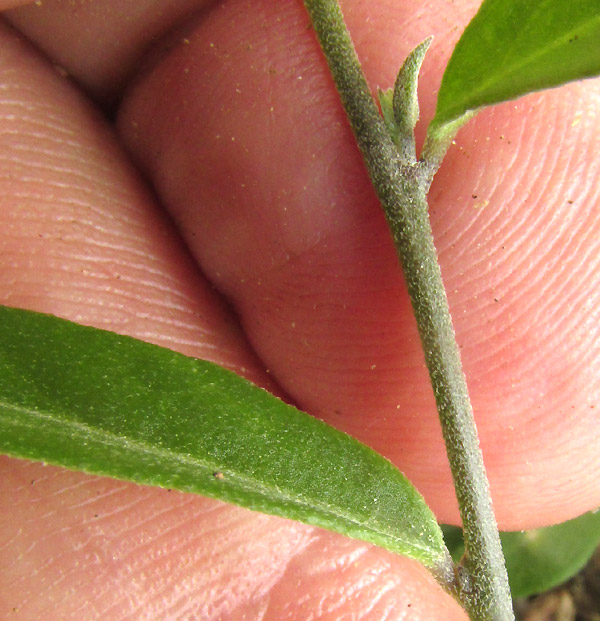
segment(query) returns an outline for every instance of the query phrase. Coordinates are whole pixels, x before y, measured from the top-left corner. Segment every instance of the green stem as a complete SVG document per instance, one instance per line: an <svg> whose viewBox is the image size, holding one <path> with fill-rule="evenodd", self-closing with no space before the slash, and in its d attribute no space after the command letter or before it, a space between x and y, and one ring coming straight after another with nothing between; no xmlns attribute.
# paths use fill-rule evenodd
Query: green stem
<svg viewBox="0 0 600 621"><path fill-rule="evenodd" d="M457 572L457 586L458 596L473 620L504 621L514 619L507 576L478 438L430 226L426 196L428 184L427 174L420 164L404 164L392 141L370 92L341 13L337 0L303 0L326 58L374 186L383 207L403 269L417 322L435 396L463 524L466 552L464 568Z"/></svg>

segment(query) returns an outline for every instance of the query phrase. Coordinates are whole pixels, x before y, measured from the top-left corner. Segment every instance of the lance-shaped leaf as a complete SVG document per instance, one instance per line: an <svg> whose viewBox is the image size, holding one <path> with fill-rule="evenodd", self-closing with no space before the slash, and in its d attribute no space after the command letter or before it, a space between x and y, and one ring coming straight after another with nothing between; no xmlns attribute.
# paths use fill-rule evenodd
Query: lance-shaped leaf
<svg viewBox="0 0 600 621"><path fill-rule="evenodd" d="M419 73L426 53L433 39L429 37L417 46L408 56L400 69L393 89L377 92L386 126L405 163L410 164L416 161L414 129L419 117L419 107L417 94Z"/></svg>
<svg viewBox="0 0 600 621"><path fill-rule="evenodd" d="M143 342L30 311L0 307L0 451L12 456L40 460L78 470L205 495L267 513L303 521L373 543L417 559L437 573L447 569L448 556L439 527L420 495L391 463L355 439L294 408L222 367Z"/></svg>

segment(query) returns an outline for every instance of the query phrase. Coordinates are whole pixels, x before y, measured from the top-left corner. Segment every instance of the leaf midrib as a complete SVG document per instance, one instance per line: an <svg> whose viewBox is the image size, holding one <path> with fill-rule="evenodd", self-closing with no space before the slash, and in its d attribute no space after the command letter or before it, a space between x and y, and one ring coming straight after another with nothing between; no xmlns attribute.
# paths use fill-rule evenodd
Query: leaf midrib
<svg viewBox="0 0 600 621"><path fill-rule="evenodd" d="M394 536L389 531L373 528L373 522L377 524L376 518L368 524L350 517L343 512L331 510L331 505L317 502L312 503L304 502L294 495L282 492L280 487L258 484L256 479L228 470L218 463L191 457L181 453L117 434L79 422L55 416L25 407L0 401L0 418L15 427L25 427L23 418L15 420L1 414L5 412L14 412L25 415L32 423L26 426L32 429L40 428L34 423L35 419L49 421L58 425L65 436L83 438L90 438L97 443L120 448L133 446L141 453L148 455L156 455L167 460L175 460L190 468L204 468L208 471L220 471L231 481L236 481L240 489L264 495L269 500L267 493L272 492L279 498L286 502L302 508L320 511L322 514L331 516L386 538L423 551L429 556L437 554L433 548L421 545L414 541ZM76 431L70 435L69 431Z"/></svg>
<svg viewBox="0 0 600 621"><path fill-rule="evenodd" d="M486 92L490 87L500 82L505 81L512 75L530 65L537 60L561 45L573 35L575 30L585 34L595 26L600 20L600 14L594 19L586 19L574 25L569 33L555 39L551 45L546 45L541 51L539 48L526 56L517 56L518 61L514 62L515 55L505 55L501 66L510 67L499 73L495 73L493 77L482 81L470 89L470 95L469 99L477 99L476 96ZM447 124L453 122L459 118L463 112L458 114L454 114L442 124ZM492 105L485 103L480 106ZM519 33L522 34L523 30Z"/></svg>
<svg viewBox="0 0 600 621"><path fill-rule="evenodd" d="M499 73L497 79L491 79L482 83L484 87L487 85L492 84L526 67L536 60L550 52L561 45L564 45L564 42L574 35L573 31L555 39L551 45L546 46L542 49L538 48L534 53L529 54L525 57L520 57L522 61L511 64L510 70ZM580 29L585 35L592 25L600 21L600 14L596 20L585 20L585 27ZM485 88L474 89L475 93L486 89ZM515 57L510 55L504 59L509 60ZM572 28L579 30L577 25ZM504 65L509 64L505 62Z"/></svg>

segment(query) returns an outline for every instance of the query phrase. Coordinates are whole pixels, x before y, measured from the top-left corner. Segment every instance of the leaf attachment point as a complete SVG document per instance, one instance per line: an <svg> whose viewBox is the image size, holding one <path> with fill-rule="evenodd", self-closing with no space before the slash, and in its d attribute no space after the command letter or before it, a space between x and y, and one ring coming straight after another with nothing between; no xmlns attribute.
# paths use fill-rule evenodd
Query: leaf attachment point
<svg viewBox="0 0 600 621"><path fill-rule="evenodd" d="M446 153L459 129L475 116L476 112L471 110L464 113L458 118L445 123L437 124L431 123L428 128L426 137L421 156L422 165L427 183L427 188L431 183L432 179L439 168Z"/></svg>
<svg viewBox="0 0 600 621"><path fill-rule="evenodd" d="M417 92L419 72L426 53L434 37L428 37L409 54L399 72L393 89L389 89L385 91L379 91L378 95L385 123L392 138L400 153L403 162L410 165L416 163L416 155L414 133L414 129L419 117L419 109Z"/></svg>
<svg viewBox="0 0 600 621"><path fill-rule="evenodd" d="M581 570L590 559L600 542L600 513L596 510L560 524L535 530L500 533L510 583L511 593L514 599L526 597L547 591L565 582ZM445 540L453 558L458 562L464 553L464 542L461 528L443 525L442 528Z"/></svg>

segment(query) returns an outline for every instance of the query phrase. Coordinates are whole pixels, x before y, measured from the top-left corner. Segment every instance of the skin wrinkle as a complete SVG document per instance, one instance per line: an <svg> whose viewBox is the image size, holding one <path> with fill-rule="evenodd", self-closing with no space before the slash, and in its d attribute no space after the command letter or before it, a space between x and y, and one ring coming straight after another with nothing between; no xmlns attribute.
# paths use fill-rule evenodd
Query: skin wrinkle
<svg viewBox="0 0 600 621"><path fill-rule="evenodd" d="M12 96L8 99L1 97L0 102L3 111L0 117L12 123L17 122L18 131L24 127L38 128L38 132L30 132L35 139L34 147L39 140L57 142L69 147L75 146L88 155L96 152L97 145L87 145L83 144L78 133L77 122L70 118L66 118L56 109L56 105L44 100L40 102L37 98L38 92L34 86L27 83L30 79L35 85L36 72L24 67L19 63L23 71L9 69L2 72L2 85L1 90ZM85 164L100 164L99 161L84 159ZM44 76L46 84L53 82L51 76ZM21 47L27 44L17 39L17 35L13 35ZM104 167L103 171L109 171L110 167ZM67 86L67 81L59 78ZM54 135L51 139L48 130ZM18 62L18 55L13 59Z"/></svg>
<svg viewBox="0 0 600 621"><path fill-rule="evenodd" d="M67 147L73 147L87 155L93 153L97 150L97 145L85 145L77 134L77 127L69 120L64 120L52 105L47 102L34 103L37 94L35 88L14 83L20 80L35 79L35 75L25 71L22 75L11 72L4 72L1 78L5 81L4 90L10 98L6 97L0 101L3 108L2 118L8 126L3 128L2 134L8 133L7 127L15 127L20 134L23 128L32 128L27 131L35 140L30 143L30 148L39 148L41 142L58 143ZM86 165L94 164L101 165L100 161L90 161L83 159ZM19 148L20 144L8 144L12 148ZM103 171L109 171L110 167L104 166ZM64 80L65 86L69 83ZM102 177L97 180L102 182Z"/></svg>
<svg viewBox="0 0 600 621"><path fill-rule="evenodd" d="M530 309L526 309L526 311L524 312L526 312Z"/></svg>
<svg viewBox="0 0 600 621"><path fill-rule="evenodd" d="M188 548L186 549L202 549L197 546L196 546L190 541L186 547ZM173 572L167 571L163 573L165 574L163 575L172 575ZM131 527L134 528L136 527L136 524L131 524ZM238 513L248 513L246 512L238 511L240 512ZM144 556L143 553L143 549L142 552L142 557ZM224 510L229 510L229 507ZM233 511L237 511L234 508ZM262 518L265 519L269 519L267 518ZM100 482L103 480L99 480ZM234 548L235 550L235 545Z"/></svg>
<svg viewBox="0 0 600 621"><path fill-rule="evenodd" d="M539 292L540 302L534 299L527 304L520 304L517 311L514 316L514 321L527 317L532 319L531 324L536 325L542 319L547 320L547 306L552 303L552 298L545 297L546 290L552 288L555 281L560 279L561 273L554 270L550 272L552 266L545 266L541 269L534 269L535 265L528 268L527 272L523 269L520 270L521 278L515 282L515 288L521 291L526 290L527 287L536 288L540 288ZM532 223L529 230L539 230L535 225L536 223ZM558 295L560 292L555 290L554 295Z"/></svg>
<svg viewBox="0 0 600 621"><path fill-rule="evenodd" d="M162 285L153 293L156 286L151 280L145 283L143 278L130 278L138 291L142 288L147 302L144 313L138 313L138 317L152 320L157 328L150 331L146 330L134 329L138 336L154 337L149 339L156 342L165 342L194 345L202 341L207 341L203 348L206 355L211 349L216 351L217 344L210 345L211 337L220 337L214 330L199 328L197 322L197 314L190 314L189 320L181 321L168 316L178 310L188 315L189 304L176 304L171 300L165 300L164 295L170 290ZM104 306L111 308L125 309L139 298L139 293L121 289L113 284L105 284L99 283L90 270L88 262L85 275L79 274L80 268L72 269L73 276L82 278L79 282L71 278L69 282L70 294L72 298L78 300L80 306L89 302L89 296L104 292L111 295L112 301ZM65 258L64 254L57 257L56 265L49 264L45 271L49 274L49 282L55 281L54 270L59 269L65 273L61 266ZM174 339L167 334L175 328L190 331L189 339L178 338ZM156 330L162 324L166 330ZM241 369L244 365L235 365L234 368ZM81 257L71 257L71 259L80 260ZM219 345L219 352L223 352L223 348Z"/></svg>
<svg viewBox="0 0 600 621"><path fill-rule="evenodd" d="M513 179L507 172L513 168L517 151L513 148L511 159L498 170L494 161L501 155L497 150L492 148L490 153L485 153L481 161L489 163L485 166L469 160L465 173L475 170L478 176L473 186L472 194L480 198L480 191L476 189L481 185L487 185L484 198L491 203L480 213L476 211L465 226L464 219L454 222L443 221L444 228L436 227L436 203L444 196L435 191L438 186L442 188L448 185L448 180L444 173L445 168L452 169L452 164L456 163L462 168L460 152L450 152L450 162L444 164L434 180L430 196L431 210L433 214L432 221L436 236L440 238L440 255L443 256L446 239L452 240L452 260L464 263L470 271L476 271L478 264L472 264L466 257L472 248L485 241L488 229L487 225L480 228L479 219L493 210L493 205L508 204L515 202L511 190L515 192L522 182L522 173ZM467 140L472 140L483 132L478 131L477 124L484 121L476 117L471 127L467 126L462 135L469 131ZM493 110L481 112L487 122L494 123L498 115ZM471 205L476 200L471 195L463 199L465 205ZM491 170L495 172L490 184Z"/></svg>
<svg viewBox="0 0 600 621"><path fill-rule="evenodd" d="M356 618L365 618L369 610L376 609L373 617L378 619L387 618L380 608L394 612L390 618L398 619L399 611L406 606L406 602L398 602L394 595L394 587L397 583L398 577L394 570L394 564L385 562L388 557L382 559L366 573L361 571L361 567L369 567L371 553L368 547L362 546L359 554L354 553L344 558L343 564L337 563L334 569L340 594ZM290 568L290 583L297 585L297 591L311 593L309 586L312 581L322 581L331 570L326 563L306 564L302 558L297 558ZM344 618L343 613L338 613L340 600L336 597L323 597L316 605L307 597L299 598L297 602L300 607L301 618L330 619ZM291 607L291 598L285 596L285 591L281 598L286 603L286 607L277 611L284 618L288 618L286 614ZM297 566L302 567L304 573L306 566L308 571L300 583L293 579L294 571ZM361 599L352 596L366 589L372 597ZM349 584L353 585L349 592L341 586ZM389 600L387 606L381 599ZM425 610L423 618L429 618Z"/></svg>
<svg viewBox="0 0 600 621"><path fill-rule="evenodd" d="M305 536L302 540L303 543L289 541L285 545L295 550L294 554L290 557L285 558L293 558L296 553L300 554L304 548L309 543L312 538L308 532L309 536L307 540ZM266 591L270 589L270 585L278 580L278 577L283 570L279 570L275 569L275 571L269 580L268 583L262 582L261 591ZM232 542L230 548L229 548L234 555L239 546L236 542ZM261 595L254 592L254 589L248 585L249 589L248 594L252 593L252 597L258 597ZM240 598L241 601L245 601L245 596ZM285 560L284 568L287 564L288 560ZM219 553L222 554L223 550Z"/></svg>
<svg viewBox="0 0 600 621"><path fill-rule="evenodd" d="M153 597L149 599L130 596L129 614L134 616L142 606L147 609L148 605L152 610L152 602L156 601L162 604L166 595L173 590L173 586L185 584L185 579L188 574L187 562L179 563L176 568L167 560L163 560L163 555L159 552L154 552L154 558L147 553L155 547L151 542L145 545L138 545L135 549L133 559L123 558L130 570L127 580L133 584L141 584L149 571L158 572L164 577L162 587L154 590ZM181 558L182 545L180 549L171 549L171 553ZM116 614L122 604L115 610ZM195 541L188 542L193 546Z"/></svg>
<svg viewBox="0 0 600 621"><path fill-rule="evenodd" d="M396 614L397 605L395 602L391 602L385 607L385 600L388 599L388 595L393 591L394 585L390 582L386 585L382 587L381 581L377 580L377 594L363 609L362 614L366 616L371 614L383 620L391 618ZM377 609L383 608L382 612L377 613Z"/></svg>
<svg viewBox="0 0 600 621"><path fill-rule="evenodd" d="M97 255L97 250L105 250L110 249L118 251L127 250L127 242L123 247L100 242L94 250L94 241L88 237L86 241L87 249L86 254L80 254L76 252L65 253L66 245L61 245L61 249L56 255L56 266L47 263L51 274L54 269L61 268L66 257L79 263L86 259L87 266L85 275L80 275L81 267L67 265L66 272L71 272L77 276L81 276L81 281L76 285L78 289L91 292L98 291L114 292L119 295L121 300L120 305L126 306L127 300L135 299L136 294L119 290L115 283L99 284L97 280L99 275L92 273L92 266L89 262L94 262ZM155 320L162 324L165 310L170 309L185 311L192 298L188 296L181 298L181 303L176 304L172 296L165 300L165 293L177 294L175 281L171 278L168 284L162 285L156 281L156 276L162 273L158 266L155 270L149 270L154 280L145 280L143 274L148 272L147 268L142 271L142 275L129 278L130 282L135 282L137 289L147 287L147 301L155 307L153 315ZM210 332L206 330L198 331L195 318L187 322L169 321L172 325L189 329L205 337L209 336ZM134 262L129 258L125 261L119 260L121 267L132 269ZM78 237L74 237L71 241L70 247L77 248ZM111 278L111 271L105 273L104 278ZM127 257L127 253L120 252L119 257ZM145 256L141 251L139 255L141 260ZM26 249L26 243L20 247ZM123 278L124 283L129 279ZM105 264L106 259L100 261ZM155 294L150 293L155 290ZM115 263L109 260L111 264Z"/></svg>
<svg viewBox="0 0 600 621"><path fill-rule="evenodd" d="M63 168L42 163L31 165L27 164L32 160L18 158L13 156L5 160L8 165L27 167L28 173L19 175L19 181L23 183L40 184L40 190L47 189L46 193L42 191L37 195L30 193L32 197L45 202L51 202L53 197L51 193L52 190L59 192L67 188L75 190L82 198L71 197L68 201L64 201L65 205L72 205L76 207L85 207L94 213L94 209L85 198L90 199L103 199L114 194L108 184L104 188L91 186L94 178L93 174L86 173L77 175L73 174L72 168ZM71 185L61 181L55 181L51 179L40 181L47 174L66 176L75 183ZM30 158L41 154L28 150L27 155ZM22 192L21 197L28 196ZM72 160L71 165L78 163ZM102 191L107 192L104 196Z"/></svg>

